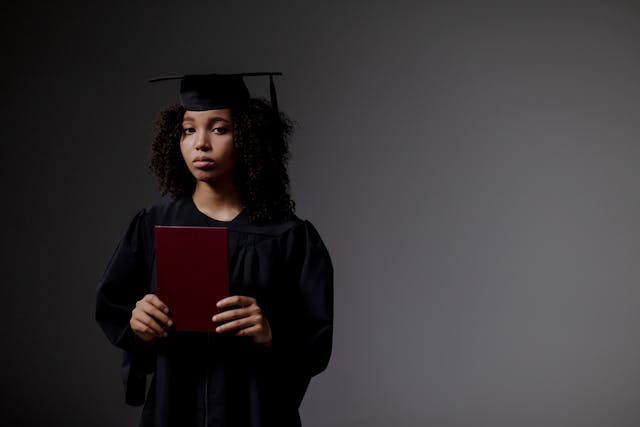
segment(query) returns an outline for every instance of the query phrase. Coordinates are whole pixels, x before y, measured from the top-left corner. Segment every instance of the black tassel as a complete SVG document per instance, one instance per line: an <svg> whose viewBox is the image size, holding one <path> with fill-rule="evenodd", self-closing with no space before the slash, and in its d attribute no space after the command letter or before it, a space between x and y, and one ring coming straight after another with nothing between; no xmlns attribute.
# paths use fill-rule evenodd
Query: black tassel
<svg viewBox="0 0 640 427"><path fill-rule="evenodd" d="M270 86L270 91L271 105L273 109L276 116L279 116L279 111L275 85L273 79L273 75L269 74Z"/></svg>

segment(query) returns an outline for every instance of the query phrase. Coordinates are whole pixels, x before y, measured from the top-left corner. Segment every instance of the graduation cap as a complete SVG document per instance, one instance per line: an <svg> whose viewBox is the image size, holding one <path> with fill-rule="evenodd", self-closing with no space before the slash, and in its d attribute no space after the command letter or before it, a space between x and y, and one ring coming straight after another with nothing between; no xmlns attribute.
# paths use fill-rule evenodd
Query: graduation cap
<svg viewBox="0 0 640 427"><path fill-rule="evenodd" d="M244 82L243 78L249 76L269 76L270 84L270 95L272 108L277 114L278 110L276 93L273 76L283 74L279 72L256 72L252 73L220 74L194 74L174 76L166 76L150 79L149 83L170 80L180 80L180 101L182 106L191 111L201 111L236 107L246 102L250 97L248 89Z"/></svg>

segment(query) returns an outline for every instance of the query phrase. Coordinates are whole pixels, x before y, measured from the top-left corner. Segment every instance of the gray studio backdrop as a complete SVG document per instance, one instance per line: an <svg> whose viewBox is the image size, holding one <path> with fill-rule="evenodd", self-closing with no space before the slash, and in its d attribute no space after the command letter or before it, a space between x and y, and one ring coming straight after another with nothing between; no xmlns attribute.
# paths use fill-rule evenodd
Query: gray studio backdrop
<svg viewBox="0 0 640 427"><path fill-rule="evenodd" d="M70 2L21 2L5 8L2 19L2 185L1 294L3 333L1 363L3 425L136 426L139 409L124 407L119 375L119 352L110 346L93 321L94 287L132 214L158 198L156 184L146 169L152 123L159 109L177 99L173 84L146 85L151 76L192 72L272 70L285 72L277 81L281 107L297 121L290 172L299 215L315 222L332 254L336 273L334 355L328 371L314 380L301 409L305 426L433 426L437 427L528 426L634 427L640 425L640 194L640 8L637 2L326 2L168 1ZM249 86L259 95L267 96L266 86L252 81Z"/></svg>

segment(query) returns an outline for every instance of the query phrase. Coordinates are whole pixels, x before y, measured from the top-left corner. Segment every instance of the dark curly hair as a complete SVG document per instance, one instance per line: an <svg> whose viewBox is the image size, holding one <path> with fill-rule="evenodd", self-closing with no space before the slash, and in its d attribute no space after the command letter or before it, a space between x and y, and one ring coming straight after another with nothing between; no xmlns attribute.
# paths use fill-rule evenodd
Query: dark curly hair
<svg viewBox="0 0 640 427"><path fill-rule="evenodd" d="M290 195L287 168L289 157L288 141L292 131L292 122L282 113L276 115L268 102L259 99L251 99L243 106L232 110L233 134L237 155L235 179L240 191L242 201L253 223L261 223L286 219L294 213L295 205ZM162 194L168 194L175 198L191 196L195 188L195 179L190 172L181 154L180 143L185 108L179 105L175 105L163 110L156 121L150 165L150 170L157 176Z"/></svg>

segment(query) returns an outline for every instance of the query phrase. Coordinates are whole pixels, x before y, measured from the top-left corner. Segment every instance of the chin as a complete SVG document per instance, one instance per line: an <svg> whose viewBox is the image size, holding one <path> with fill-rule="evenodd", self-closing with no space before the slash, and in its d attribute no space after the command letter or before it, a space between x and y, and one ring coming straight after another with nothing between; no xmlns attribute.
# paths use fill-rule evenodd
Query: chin
<svg viewBox="0 0 640 427"><path fill-rule="evenodd" d="M207 182L211 182L216 181L217 177L215 175L208 173L199 172L194 174L193 174L195 179L198 181Z"/></svg>
<svg viewBox="0 0 640 427"><path fill-rule="evenodd" d="M220 184L230 178L225 174L214 173L202 171L196 171L193 175L196 180L210 185Z"/></svg>

